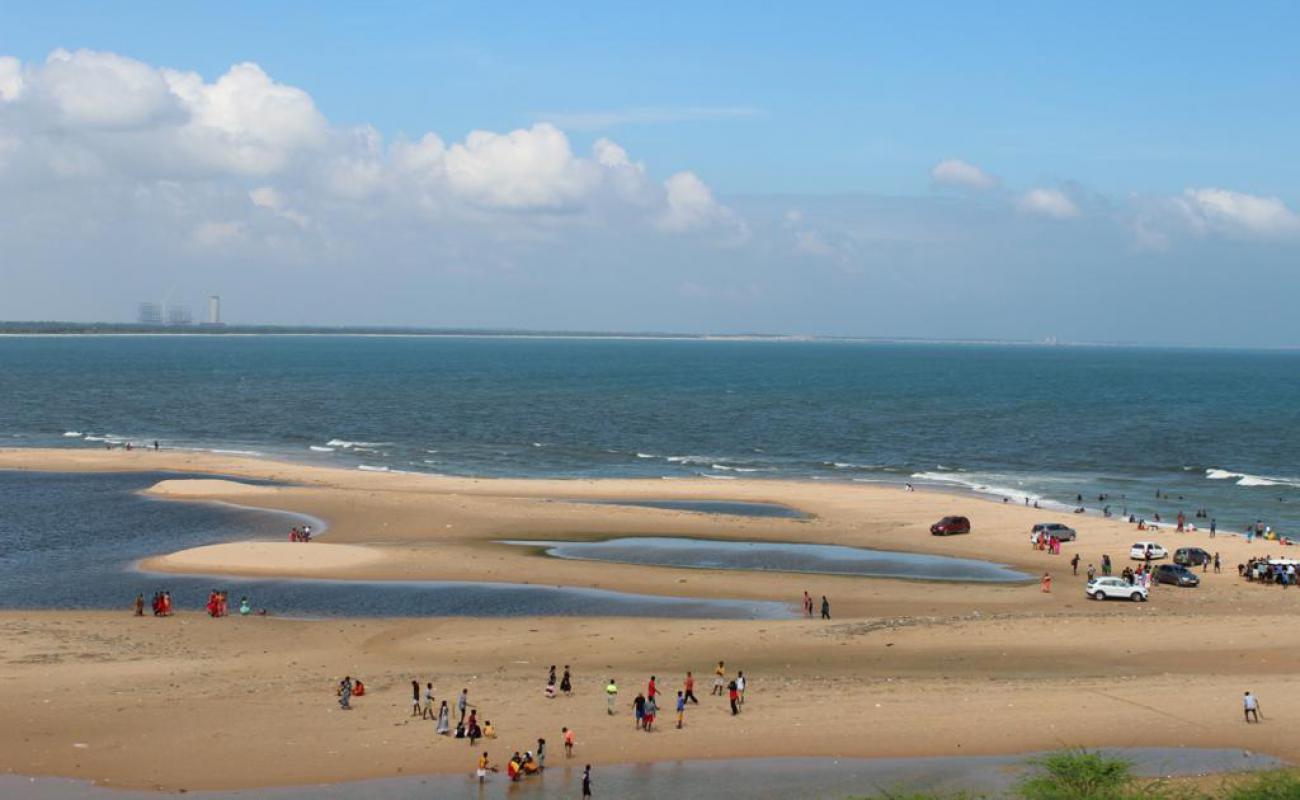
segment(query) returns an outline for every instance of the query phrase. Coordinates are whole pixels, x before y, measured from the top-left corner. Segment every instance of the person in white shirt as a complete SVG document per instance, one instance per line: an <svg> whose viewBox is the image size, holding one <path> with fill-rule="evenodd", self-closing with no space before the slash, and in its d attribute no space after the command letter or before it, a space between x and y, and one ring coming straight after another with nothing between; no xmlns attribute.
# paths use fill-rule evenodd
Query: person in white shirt
<svg viewBox="0 0 1300 800"><path fill-rule="evenodd" d="M1248 691L1244 695L1244 714L1246 723L1250 723L1253 716L1253 721L1257 723L1260 721L1259 716L1259 704L1257 698Z"/></svg>

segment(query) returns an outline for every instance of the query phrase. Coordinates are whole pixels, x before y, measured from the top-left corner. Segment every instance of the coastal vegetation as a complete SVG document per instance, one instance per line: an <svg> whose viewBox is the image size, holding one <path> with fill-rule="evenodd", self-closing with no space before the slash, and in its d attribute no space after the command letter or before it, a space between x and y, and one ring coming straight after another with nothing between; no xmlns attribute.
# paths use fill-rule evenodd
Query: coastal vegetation
<svg viewBox="0 0 1300 800"><path fill-rule="evenodd" d="M1034 771L1017 784L1009 796L1021 800L1300 800L1300 771L1280 770L1224 777L1221 785L1209 789L1184 780L1147 779L1134 776L1131 762L1086 749L1072 749L1050 753L1033 760ZM888 800L993 800L990 796L965 793L939 794L920 792L885 792L882 796Z"/></svg>

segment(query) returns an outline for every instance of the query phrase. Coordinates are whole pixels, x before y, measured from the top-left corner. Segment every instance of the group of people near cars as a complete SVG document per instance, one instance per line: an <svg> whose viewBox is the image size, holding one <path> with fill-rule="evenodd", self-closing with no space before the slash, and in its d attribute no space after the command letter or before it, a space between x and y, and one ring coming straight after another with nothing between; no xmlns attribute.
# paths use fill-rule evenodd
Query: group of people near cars
<svg viewBox="0 0 1300 800"><path fill-rule="evenodd" d="M1285 588L1291 585L1295 585L1297 580L1297 572L1296 561L1289 559L1277 559L1267 556L1248 559L1244 564L1238 564L1239 575L1249 581L1279 585Z"/></svg>

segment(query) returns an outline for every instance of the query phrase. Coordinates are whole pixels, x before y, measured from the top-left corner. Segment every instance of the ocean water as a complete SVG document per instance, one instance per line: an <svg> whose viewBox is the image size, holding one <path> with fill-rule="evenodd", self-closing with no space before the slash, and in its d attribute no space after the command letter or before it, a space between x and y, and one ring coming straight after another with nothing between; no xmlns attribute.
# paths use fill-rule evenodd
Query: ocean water
<svg viewBox="0 0 1300 800"><path fill-rule="evenodd" d="M148 599L156 590L170 590L177 609L200 610L211 588L227 590L235 609L241 596L247 596L255 609L266 609L275 615L319 618L343 616L642 616L739 619L793 617L793 607L783 603L663 597L540 585L446 582L380 582L259 579L143 573L134 563L145 556L235 539L266 538L283 541L291 527L310 520L299 515L242 509L222 504L164 501L137 494L162 478L185 476L164 473L72 474L0 471L0 608L49 608L128 609L138 592Z"/></svg>
<svg viewBox="0 0 1300 800"><path fill-rule="evenodd" d="M1079 494L1093 510L1108 493L1112 509L1149 517L1207 508L1222 529L1240 529L1258 518L1284 532L1300 534L1300 352L738 341L566 340L484 338L207 336L203 337L9 337L0 339L0 443L100 448L107 442L160 440L163 446L252 452L366 468L490 476L782 478L934 484L1069 508Z"/></svg>

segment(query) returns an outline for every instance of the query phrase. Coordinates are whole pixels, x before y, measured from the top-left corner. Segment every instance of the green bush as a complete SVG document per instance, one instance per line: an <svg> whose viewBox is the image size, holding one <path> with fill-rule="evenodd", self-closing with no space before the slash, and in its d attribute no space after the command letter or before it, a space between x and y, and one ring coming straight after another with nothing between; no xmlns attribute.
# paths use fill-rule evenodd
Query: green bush
<svg viewBox="0 0 1300 800"><path fill-rule="evenodd" d="M1022 781L1017 788L1017 795L1025 800L1119 800L1135 796L1130 762L1120 759L1106 757L1099 753L1082 750L1068 750L1049 754L1031 761L1039 772Z"/></svg>
<svg viewBox="0 0 1300 800"><path fill-rule="evenodd" d="M1300 800L1300 773L1278 771L1253 776L1244 782L1229 789L1221 796L1223 800Z"/></svg>

